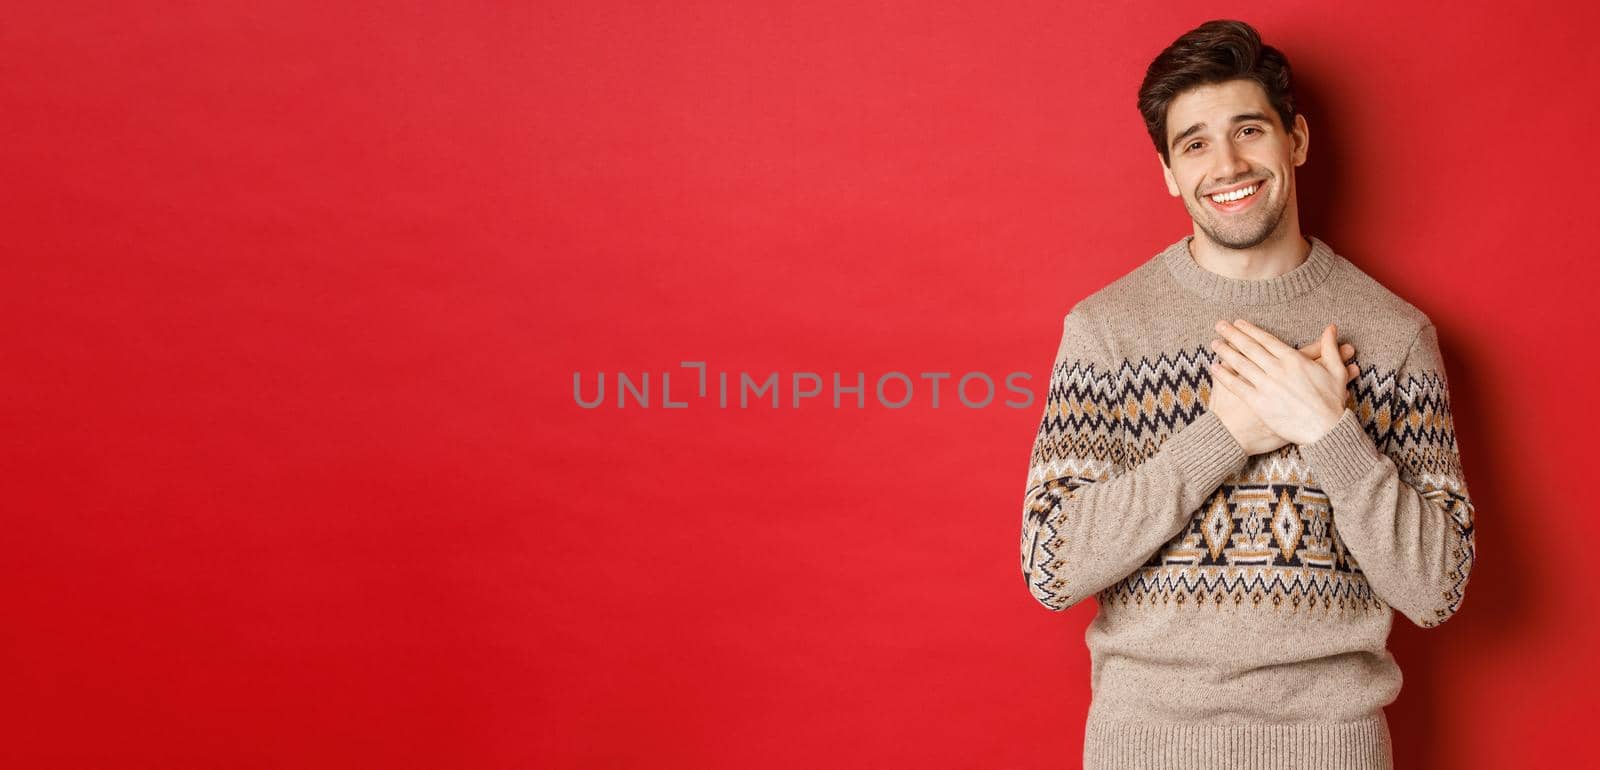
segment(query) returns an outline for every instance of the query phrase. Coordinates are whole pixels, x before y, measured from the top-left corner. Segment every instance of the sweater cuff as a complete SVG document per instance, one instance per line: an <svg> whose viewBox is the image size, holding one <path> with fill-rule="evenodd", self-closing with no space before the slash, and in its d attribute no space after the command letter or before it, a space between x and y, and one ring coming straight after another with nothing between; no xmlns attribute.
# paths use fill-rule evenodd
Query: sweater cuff
<svg viewBox="0 0 1600 770"><path fill-rule="evenodd" d="M1186 426L1168 438L1162 447L1171 451L1174 465L1182 475L1204 490L1213 490L1229 476L1245 466L1249 456L1243 447L1233 436L1215 413L1208 410L1197 417Z"/></svg>
<svg viewBox="0 0 1600 770"><path fill-rule="evenodd" d="M1356 413L1347 407L1332 428L1320 438L1299 447L1302 456L1309 465L1313 476L1326 486L1344 487L1362 478L1384 457L1362 426Z"/></svg>

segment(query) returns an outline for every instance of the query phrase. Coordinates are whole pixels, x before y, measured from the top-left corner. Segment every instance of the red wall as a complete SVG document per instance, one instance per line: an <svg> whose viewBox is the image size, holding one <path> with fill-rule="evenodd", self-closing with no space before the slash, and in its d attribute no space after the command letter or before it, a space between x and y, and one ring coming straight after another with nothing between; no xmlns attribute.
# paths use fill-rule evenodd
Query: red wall
<svg viewBox="0 0 1600 770"><path fill-rule="evenodd" d="M1041 395L1067 307L1191 230L1182 205L1168 197L1133 101L1149 58L1208 17L1243 17L1292 57L1313 138L1300 178L1304 227L1430 314L1442 330L1466 472L1479 509L1479 558L1461 615L1435 631L1394 625L1405 690L1389 710L1401 768L1556 767L1590 754L1590 731L1575 713L1595 690L1594 534L1595 337L1597 10L1581 3L1396 8L1375 2L1250 8L1169 4L753 4L521 4L21 4L0 21L0 202L6 269L0 285L0 459L4 469L0 756L8 767L1075 768L1089 694L1083 633L1092 605L1055 616L1027 595L1018 567L1025 462L1041 405L963 407L945 381L942 406L881 407L869 385L882 372L1027 373ZM687 396L697 359L715 372L866 374L868 407L833 410L827 398L740 410ZM677 409L576 405L572 377L671 371Z"/></svg>

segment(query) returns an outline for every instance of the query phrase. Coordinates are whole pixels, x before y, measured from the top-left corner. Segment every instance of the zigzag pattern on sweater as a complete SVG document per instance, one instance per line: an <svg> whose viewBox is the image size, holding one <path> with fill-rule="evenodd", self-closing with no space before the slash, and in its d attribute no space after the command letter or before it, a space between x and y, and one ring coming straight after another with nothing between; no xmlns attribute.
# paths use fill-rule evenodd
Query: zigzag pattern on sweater
<svg viewBox="0 0 1600 770"><path fill-rule="evenodd" d="M1051 608L1064 609L1068 599L1060 555L1064 551L1060 532L1049 524L1050 516L1080 487L1112 477L1119 466L1123 449L1116 436L1121 420L1116 381L1087 361L1069 359L1058 364L1051 377L1044 414L1032 448L1021 541L1021 566L1024 576L1031 580L1036 568L1040 578L1030 589Z"/></svg>
<svg viewBox="0 0 1600 770"><path fill-rule="evenodd" d="M1448 605L1436 611L1436 619L1424 625L1437 625L1456 611L1464 599L1465 587L1475 555L1475 513L1461 467L1446 379L1439 372L1424 372L1407 378L1397 389L1400 407L1395 415L1384 451L1394 458L1402 479L1418 489L1424 498L1446 511L1455 525L1455 538L1450 551L1451 563L1450 583L1442 594Z"/></svg>
<svg viewBox="0 0 1600 770"><path fill-rule="evenodd" d="M1253 457L1241 471L1228 477L1196 512L1183 530L1149 557L1140 569L1096 595L1102 603L1127 605L1230 606L1331 612L1378 611L1388 607L1372 590L1353 555L1345 547L1334 524L1330 504L1292 445ZM1122 362L1115 377L1123 417L1121 437L1123 468L1143 463L1173 434L1202 414L1211 396L1212 380L1206 368L1217 359L1214 352L1204 346ZM1375 441L1384 441L1395 394L1393 373L1359 365L1360 373L1347 386L1350 405Z"/></svg>
<svg viewBox="0 0 1600 770"><path fill-rule="evenodd" d="M1197 608L1209 605L1218 609L1231 605L1269 605L1274 609L1297 611L1301 609L1375 610L1386 606L1371 590L1364 580L1351 580L1320 570L1291 571L1275 568L1201 568L1187 569L1142 570L1097 595L1103 603L1133 604L1154 603L1182 605L1189 601Z"/></svg>
<svg viewBox="0 0 1600 770"><path fill-rule="evenodd" d="M1366 612L1388 608L1373 592L1354 557L1340 540L1327 495L1318 487L1294 445L1251 457L1244 469L1226 479L1185 526L1130 576L1096 594L1103 604L1269 607L1274 609ZM1066 599L1057 554L1064 551L1049 518L1078 488L1110 478L1147 460L1173 434L1204 413L1212 385L1207 366L1217 358L1207 346L1120 362L1114 371L1102 371L1089 362L1069 359L1056 365L1032 454L1022 539L1022 565L1042 594ZM1472 507L1463 484L1443 376L1427 371L1397 382L1396 374L1357 362L1359 373L1347 386L1347 403L1377 446L1394 458L1402 479L1450 512L1458 530L1450 610L1439 612L1442 621L1460 602L1472 555Z"/></svg>

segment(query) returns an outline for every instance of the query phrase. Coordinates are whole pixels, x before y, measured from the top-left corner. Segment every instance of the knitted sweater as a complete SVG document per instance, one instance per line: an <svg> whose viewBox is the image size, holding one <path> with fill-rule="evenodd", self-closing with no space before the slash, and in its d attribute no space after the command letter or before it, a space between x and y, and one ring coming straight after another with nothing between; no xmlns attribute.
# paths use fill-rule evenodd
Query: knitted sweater
<svg viewBox="0 0 1600 770"><path fill-rule="evenodd" d="M1388 290L1313 236L1309 257L1289 272L1270 279L1234 279L1207 271L1190 256L1191 234L1073 306L1066 315L1042 418L1031 453L1021 530L1021 566L1030 593L1058 613L1093 595L1099 608L1088 630L1092 699L1085 731L1085 769L1392 768L1390 735L1383 708L1398 696L1403 676L1386 645L1395 609L1423 628L1442 624L1460 608L1474 557L1474 510L1462 475L1436 330L1424 313ZM1354 344L1359 375L1347 384L1346 410L1328 433L1310 443L1250 456L1208 408L1215 321L1244 318L1296 348L1316 339L1328 323L1337 323L1339 341Z"/></svg>

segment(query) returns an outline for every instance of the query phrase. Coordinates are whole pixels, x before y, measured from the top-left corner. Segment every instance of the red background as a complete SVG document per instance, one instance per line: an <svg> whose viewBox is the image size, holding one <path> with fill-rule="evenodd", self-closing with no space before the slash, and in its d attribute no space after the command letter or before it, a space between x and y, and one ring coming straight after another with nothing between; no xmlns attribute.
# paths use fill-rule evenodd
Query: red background
<svg viewBox="0 0 1600 770"><path fill-rule="evenodd" d="M1401 768L1555 767L1592 753L1585 709L1594 690L1594 380L1596 20L1593 4L1216 4L744 4L518 4L23 4L0 22L5 279L0 290L5 503L0 758L13 767L1075 768L1088 700L1087 605L1056 616L1033 602L1019 573L1018 540L1027 455L1041 408L986 407L828 408L578 408L572 374L662 372L701 359L716 373L1029 372L1040 394L1069 306L1191 230L1185 211L1167 195L1133 100L1146 64L1167 42L1209 17L1243 17L1292 58L1311 129L1310 162L1300 170L1304 227L1431 315L1441 329L1467 476L1480 512L1479 560L1460 616L1426 632L1397 615L1392 643L1406 680L1389 712Z"/></svg>

